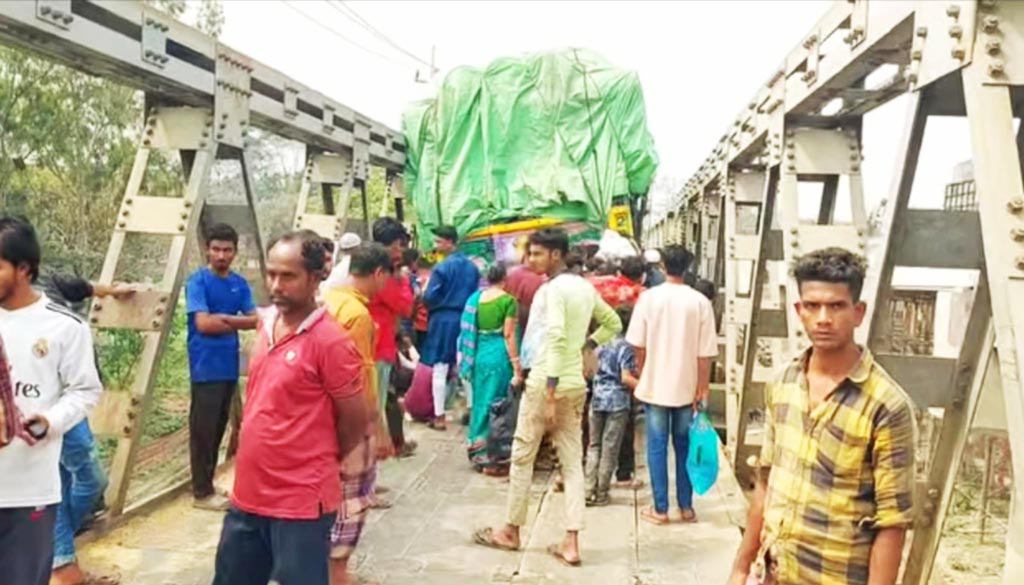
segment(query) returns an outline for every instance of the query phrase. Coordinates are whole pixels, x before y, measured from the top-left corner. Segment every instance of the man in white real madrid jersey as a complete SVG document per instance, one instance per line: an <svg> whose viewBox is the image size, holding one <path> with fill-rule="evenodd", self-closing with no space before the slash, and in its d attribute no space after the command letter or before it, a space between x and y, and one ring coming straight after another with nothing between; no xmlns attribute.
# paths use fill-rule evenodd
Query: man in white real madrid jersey
<svg viewBox="0 0 1024 585"><path fill-rule="evenodd" d="M16 404L26 431L0 451L0 585L48 585L52 563L57 504L61 501L61 486L58 468L63 434L84 418L100 397L101 385L95 365L91 333L87 325L71 311L51 301L32 286L38 276L41 253L33 226L21 219L4 216L0 220L0 334L7 353Z"/></svg>

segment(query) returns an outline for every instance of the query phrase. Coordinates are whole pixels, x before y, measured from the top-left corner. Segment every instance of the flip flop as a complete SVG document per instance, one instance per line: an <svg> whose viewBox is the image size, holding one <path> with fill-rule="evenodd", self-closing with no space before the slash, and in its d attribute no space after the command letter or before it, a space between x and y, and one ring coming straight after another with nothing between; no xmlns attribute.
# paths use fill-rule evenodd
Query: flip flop
<svg viewBox="0 0 1024 585"><path fill-rule="evenodd" d="M393 507L393 502L386 499L374 498L370 506L371 509L385 510Z"/></svg>
<svg viewBox="0 0 1024 585"><path fill-rule="evenodd" d="M495 541L493 537L493 529L489 527L476 530L473 534L473 542L475 544L489 548L510 552L518 551L518 547L513 547L509 545Z"/></svg>
<svg viewBox="0 0 1024 585"><path fill-rule="evenodd" d="M547 547L546 551L564 565L568 567L579 567L583 564L580 558L573 561L566 559L560 545L554 544Z"/></svg>
<svg viewBox="0 0 1024 585"><path fill-rule="evenodd" d="M669 519L666 517L658 515L652 506L646 506L641 510L640 515L642 519L652 524L659 526L663 526L669 524Z"/></svg>

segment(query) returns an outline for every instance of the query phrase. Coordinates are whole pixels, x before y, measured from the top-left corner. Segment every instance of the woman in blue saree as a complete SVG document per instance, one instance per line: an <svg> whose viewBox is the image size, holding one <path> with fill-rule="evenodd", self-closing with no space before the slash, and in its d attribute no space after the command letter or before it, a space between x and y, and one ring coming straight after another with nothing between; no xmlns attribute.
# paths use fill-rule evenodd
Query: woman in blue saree
<svg viewBox="0 0 1024 585"><path fill-rule="evenodd" d="M460 358L460 377L470 383L472 391L470 422L467 438L469 457L476 470L491 475L507 474L507 462L491 462L487 456L487 439L489 431L489 414L492 405L505 398L510 384L517 384L523 379L518 354L517 328L518 324L516 299L505 290L506 270L503 265L497 264L489 269L487 276L489 287L474 294L469 300L463 313L459 340Z"/></svg>

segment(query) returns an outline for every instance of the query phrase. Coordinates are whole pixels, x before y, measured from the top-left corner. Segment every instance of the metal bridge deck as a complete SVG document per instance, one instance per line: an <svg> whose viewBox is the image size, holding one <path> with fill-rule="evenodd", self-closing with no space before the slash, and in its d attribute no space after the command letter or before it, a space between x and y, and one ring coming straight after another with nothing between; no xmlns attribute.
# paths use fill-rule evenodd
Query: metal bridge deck
<svg viewBox="0 0 1024 585"><path fill-rule="evenodd" d="M525 551L508 554L471 545L472 528L497 523L503 518L507 481L473 473L466 462L461 429L440 434L417 427L412 433L420 442L420 453L410 459L385 463L380 482L391 488L392 509L372 512L354 565L361 576L388 585L478 585L482 583L650 585L688 585L725 583L741 535L738 526L745 502L728 466L723 466L719 482L706 496L695 499L699 524L656 527L640 520L638 511L651 500L649 491L615 490L612 506L587 509L587 527L581 536L584 565L574 570L563 566L545 553L546 547L561 537L563 495L553 492L551 473L536 473L529 524L524 530ZM83 567L94 574L120 575L122 585L209 585L222 521L218 514L192 509L190 496L184 494L105 533L88 537L78 545ZM219 479L219 484L230 487L230 472Z"/></svg>

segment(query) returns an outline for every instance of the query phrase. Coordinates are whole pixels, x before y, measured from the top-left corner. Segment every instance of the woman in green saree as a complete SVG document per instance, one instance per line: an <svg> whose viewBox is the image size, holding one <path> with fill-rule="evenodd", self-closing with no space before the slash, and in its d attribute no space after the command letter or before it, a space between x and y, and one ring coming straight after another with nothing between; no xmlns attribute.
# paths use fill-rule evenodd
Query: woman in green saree
<svg viewBox="0 0 1024 585"><path fill-rule="evenodd" d="M460 376L471 383L472 393L470 420L468 435L468 455L476 470L491 475L507 474L507 463L491 462L487 456L487 440L489 429L489 413L492 405L506 397L510 383L517 384L523 379L518 354L517 325L517 302L505 289L507 270L501 263L489 268L487 276L489 287L475 294L469 299L463 314L459 344L460 352Z"/></svg>

